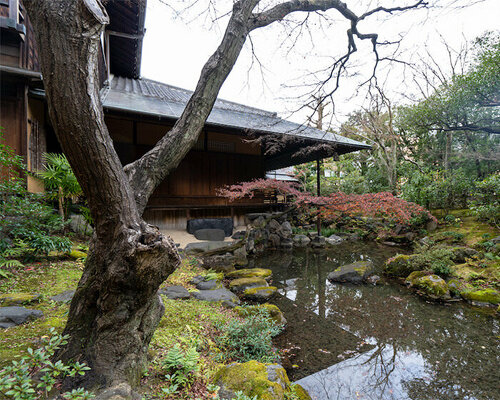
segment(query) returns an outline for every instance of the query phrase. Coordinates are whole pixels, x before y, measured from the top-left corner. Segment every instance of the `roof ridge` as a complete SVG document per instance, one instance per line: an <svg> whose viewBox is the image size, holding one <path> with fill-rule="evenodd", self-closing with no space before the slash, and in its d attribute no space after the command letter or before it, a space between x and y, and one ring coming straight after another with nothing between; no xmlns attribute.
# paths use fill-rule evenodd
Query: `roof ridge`
<svg viewBox="0 0 500 400"><path fill-rule="evenodd" d="M229 105L234 105L243 108L247 110L253 110L260 114L268 115L272 117L277 117L277 112L270 111L247 105L229 100L224 99L217 97L216 103L225 103ZM136 80L147 81L153 84L156 84L174 89L174 90L178 90L187 94L191 95L194 91L187 89L183 88L173 85L148 78L141 77ZM130 78L124 78L127 79L132 79ZM223 107L218 107L221 108ZM234 111L236 110L231 110Z"/></svg>

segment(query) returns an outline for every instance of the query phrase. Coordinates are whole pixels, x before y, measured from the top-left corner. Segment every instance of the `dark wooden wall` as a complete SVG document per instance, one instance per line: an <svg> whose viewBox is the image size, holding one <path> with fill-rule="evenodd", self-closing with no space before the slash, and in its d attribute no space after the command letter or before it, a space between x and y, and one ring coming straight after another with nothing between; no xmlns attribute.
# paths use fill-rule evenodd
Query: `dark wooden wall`
<svg viewBox="0 0 500 400"><path fill-rule="evenodd" d="M151 198L149 205L157 207L178 207L226 204L226 200L216 195L216 190L224 186L265 176L259 147L245 142L240 135L210 131L203 131L197 143L176 169L157 189ZM151 148L172 126L165 123L156 123L133 120L134 119L107 115L106 122L115 146L123 164L131 162L139 157Z"/></svg>

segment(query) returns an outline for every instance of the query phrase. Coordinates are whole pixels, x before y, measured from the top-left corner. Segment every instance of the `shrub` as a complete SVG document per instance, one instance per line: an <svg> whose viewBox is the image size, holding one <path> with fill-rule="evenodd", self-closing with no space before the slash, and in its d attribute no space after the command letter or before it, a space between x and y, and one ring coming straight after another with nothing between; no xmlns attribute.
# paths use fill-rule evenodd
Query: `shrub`
<svg viewBox="0 0 500 400"><path fill-rule="evenodd" d="M264 310L245 317L245 319L233 319L224 324L215 324L222 333L215 340L216 344L225 351L221 355L224 361L228 361L233 360L243 362L254 360L262 362L273 362L278 359L278 355L272 345L272 338L277 335L282 331L282 327L273 321Z"/></svg>
<svg viewBox="0 0 500 400"><path fill-rule="evenodd" d="M471 208L476 216L481 220L500 228L500 173L496 173L491 175L482 181L476 183L475 199L471 202Z"/></svg>
<svg viewBox="0 0 500 400"><path fill-rule="evenodd" d="M33 400L43 398L49 398L49 394L55 386L58 380L68 377L74 377L77 375L84 375L86 370L91 370L85 364L77 362L65 365L61 360L53 362L51 360L56 350L67 343L68 336L56 335L54 328L50 328L50 336L41 338L43 345L39 348L35 350L28 348L28 355L22 358L18 361L12 361L11 365L0 370L0 392L6 399L21 400ZM69 392L63 393L62 397L69 400L81 400L90 399L94 397L90 392L80 388Z"/></svg>
<svg viewBox="0 0 500 400"><path fill-rule="evenodd" d="M59 212L65 221L68 217L69 205L77 199L82 194L82 190L73 172L65 155L53 153L44 153L44 159L46 164L44 171L38 171L37 176L43 180L47 193L48 198L58 200Z"/></svg>
<svg viewBox="0 0 500 400"><path fill-rule="evenodd" d="M0 165L2 169L0 177L0 253L9 248L16 247L24 251L21 256L29 257L46 254L54 250L66 252L71 248L71 240L55 235L63 229L65 222L55 213L53 209L44 203L42 196L27 192L22 174L26 174L26 169L20 157L16 156L12 148L2 143L2 139L0 136Z"/></svg>

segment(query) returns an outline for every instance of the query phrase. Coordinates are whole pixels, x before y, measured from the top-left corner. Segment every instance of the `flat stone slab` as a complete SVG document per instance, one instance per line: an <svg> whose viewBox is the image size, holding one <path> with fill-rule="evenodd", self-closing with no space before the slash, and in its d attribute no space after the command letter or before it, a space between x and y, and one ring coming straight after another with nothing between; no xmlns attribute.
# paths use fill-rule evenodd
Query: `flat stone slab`
<svg viewBox="0 0 500 400"><path fill-rule="evenodd" d="M219 289L209 290L201 290L197 292L193 292L192 294L194 298L200 300L205 301L218 302L218 301L234 303L235 304L239 304L240 300L235 294L224 288Z"/></svg>
<svg viewBox="0 0 500 400"><path fill-rule="evenodd" d="M169 299L175 300L178 299L188 299L191 297L189 291L183 287L181 286L171 286L169 287L163 288L158 291L159 295L163 295Z"/></svg>
<svg viewBox="0 0 500 400"><path fill-rule="evenodd" d="M354 263L341 266L334 271L327 275L327 279L332 282L349 283L356 284L360 284L366 281L368 277L372 274L373 270L373 263L370 261L359 261Z"/></svg>
<svg viewBox="0 0 500 400"><path fill-rule="evenodd" d="M68 290L61 293L51 297L49 298L53 301L63 303L70 303L75 293L75 290Z"/></svg>
<svg viewBox="0 0 500 400"><path fill-rule="evenodd" d="M219 229L223 230L226 236L231 236L233 232L233 222L231 218L203 218L201 219L191 219L187 221L187 229L188 233L193 234L198 230L205 229Z"/></svg>
<svg viewBox="0 0 500 400"><path fill-rule="evenodd" d="M10 306L8 307L0 307L0 328L4 328L4 329L16 326L39 318L43 316L43 312L39 310L28 309L23 307L15 306Z"/></svg>
<svg viewBox="0 0 500 400"><path fill-rule="evenodd" d="M40 294L20 293L9 293L7 294L0 294L0 304L3 306L14 306L26 304L29 304L40 301L42 296Z"/></svg>
<svg viewBox="0 0 500 400"><path fill-rule="evenodd" d="M224 241L225 235L225 234L224 230L220 229L200 229L194 232L194 234L195 238L199 240L216 241Z"/></svg>
<svg viewBox="0 0 500 400"><path fill-rule="evenodd" d="M205 242L195 242L187 244L184 250L185 254L192 255L197 254L201 254L208 251L217 250L223 249L232 245L232 242L214 241L209 241Z"/></svg>

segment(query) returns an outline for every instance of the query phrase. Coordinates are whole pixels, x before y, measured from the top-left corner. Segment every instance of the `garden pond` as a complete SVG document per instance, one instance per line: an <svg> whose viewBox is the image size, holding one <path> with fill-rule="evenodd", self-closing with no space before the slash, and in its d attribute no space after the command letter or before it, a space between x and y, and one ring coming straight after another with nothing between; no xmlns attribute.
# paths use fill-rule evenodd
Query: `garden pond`
<svg viewBox="0 0 500 400"><path fill-rule="evenodd" d="M436 400L441 399L500 399L500 322L493 309L473 307L463 303L435 303L427 301L397 282L382 279L378 285L359 285L333 284L327 281L327 274L341 265L363 260L372 260L381 277L384 261L396 253L396 249L372 243L345 242L328 251L296 250L292 252L272 252L253 260L255 266L269 268L273 270L273 285L278 286L280 295L274 302L283 312L288 322L286 330L276 340L276 345L285 351L285 363L291 380L298 382L308 390L313 400L352 399Z"/></svg>

